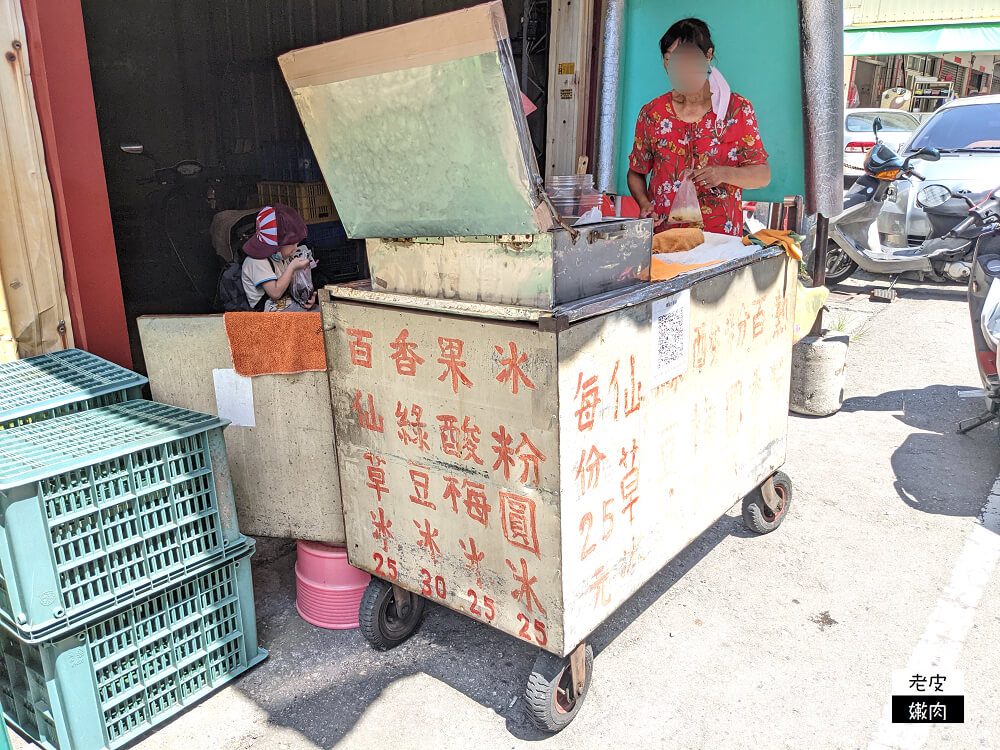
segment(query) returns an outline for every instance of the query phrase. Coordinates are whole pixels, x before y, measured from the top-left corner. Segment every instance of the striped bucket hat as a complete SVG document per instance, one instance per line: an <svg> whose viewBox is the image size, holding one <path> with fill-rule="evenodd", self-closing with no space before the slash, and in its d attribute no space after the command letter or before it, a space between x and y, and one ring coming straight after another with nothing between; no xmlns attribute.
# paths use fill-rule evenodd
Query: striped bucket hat
<svg viewBox="0 0 1000 750"><path fill-rule="evenodd" d="M257 259L266 259L277 251L280 246L297 244L307 237L307 228L304 221L294 208L281 204L271 206L266 206L259 211L256 220L256 233L243 244L243 251L247 256Z"/></svg>

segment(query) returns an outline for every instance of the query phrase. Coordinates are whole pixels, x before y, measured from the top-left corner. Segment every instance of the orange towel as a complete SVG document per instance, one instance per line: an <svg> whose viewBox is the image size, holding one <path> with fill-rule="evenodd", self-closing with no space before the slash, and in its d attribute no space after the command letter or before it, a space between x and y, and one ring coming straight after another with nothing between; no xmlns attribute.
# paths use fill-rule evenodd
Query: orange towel
<svg viewBox="0 0 1000 750"><path fill-rule="evenodd" d="M712 261L688 265L665 262L654 256L651 260L651 281L663 281L671 279L685 272L704 267L715 265L723 261Z"/></svg>
<svg viewBox="0 0 1000 750"><path fill-rule="evenodd" d="M787 255L793 259L801 261L803 257L802 251L799 242L802 238L787 230L762 229L754 234L743 237L743 244L747 246L754 244L760 244L766 247L773 244L781 244L784 248ZM754 243L754 238L759 241Z"/></svg>
<svg viewBox="0 0 1000 750"><path fill-rule="evenodd" d="M231 312L224 314L224 322L231 350L235 370L239 375L250 376L269 374L286 374L307 371L323 371L327 369L320 312Z"/></svg>
<svg viewBox="0 0 1000 750"><path fill-rule="evenodd" d="M654 234L652 244L654 254L689 251L705 242L703 230L697 228L673 228Z"/></svg>

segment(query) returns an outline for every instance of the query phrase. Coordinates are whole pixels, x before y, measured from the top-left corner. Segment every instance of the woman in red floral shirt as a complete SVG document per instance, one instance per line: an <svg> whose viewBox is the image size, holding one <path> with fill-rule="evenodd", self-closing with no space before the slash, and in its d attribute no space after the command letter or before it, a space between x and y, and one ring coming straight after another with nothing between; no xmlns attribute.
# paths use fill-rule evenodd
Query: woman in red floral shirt
<svg viewBox="0 0 1000 750"><path fill-rule="evenodd" d="M709 84L714 50L708 26L700 19L688 18L673 24L660 40L660 49L672 89L643 106L637 119L634 146L629 159L628 185L640 208L640 216L654 218L657 230L693 224L667 224L671 205L684 178L689 176L695 185L705 231L742 236L742 189L761 188L770 182L770 171L753 108L748 100L735 93L730 94L724 118L717 116L713 109L713 91Z"/></svg>

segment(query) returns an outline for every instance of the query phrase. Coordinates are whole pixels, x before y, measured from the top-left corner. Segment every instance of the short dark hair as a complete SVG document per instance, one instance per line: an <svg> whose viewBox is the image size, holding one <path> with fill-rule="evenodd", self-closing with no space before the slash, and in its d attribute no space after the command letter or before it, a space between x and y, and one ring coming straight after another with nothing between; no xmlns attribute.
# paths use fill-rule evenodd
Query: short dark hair
<svg viewBox="0 0 1000 750"><path fill-rule="evenodd" d="M705 22L696 18L685 18L674 23L661 38L659 43L661 55L666 55L671 46L677 41L695 45L707 56L710 50L714 48L714 44L711 38L709 28Z"/></svg>

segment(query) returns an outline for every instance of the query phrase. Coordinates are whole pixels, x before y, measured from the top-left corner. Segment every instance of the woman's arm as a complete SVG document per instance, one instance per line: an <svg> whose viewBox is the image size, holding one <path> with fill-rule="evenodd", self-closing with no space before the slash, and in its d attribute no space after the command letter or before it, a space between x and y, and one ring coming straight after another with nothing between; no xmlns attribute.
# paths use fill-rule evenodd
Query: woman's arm
<svg viewBox="0 0 1000 750"><path fill-rule="evenodd" d="M639 218L655 218L654 227L662 223L666 217L656 217L654 207L648 196L647 179L647 175L641 173L631 169L627 173L627 182L631 195L636 201L640 209Z"/></svg>
<svg viewBox="0 0 1000 750"><path fill-rule="evenodd" d="M712 165L693 170L692 177L696 184L709 188L725 183L744 189L753 189L766 187L770 181L771 175L769 163L736 167Z"/></svg>

